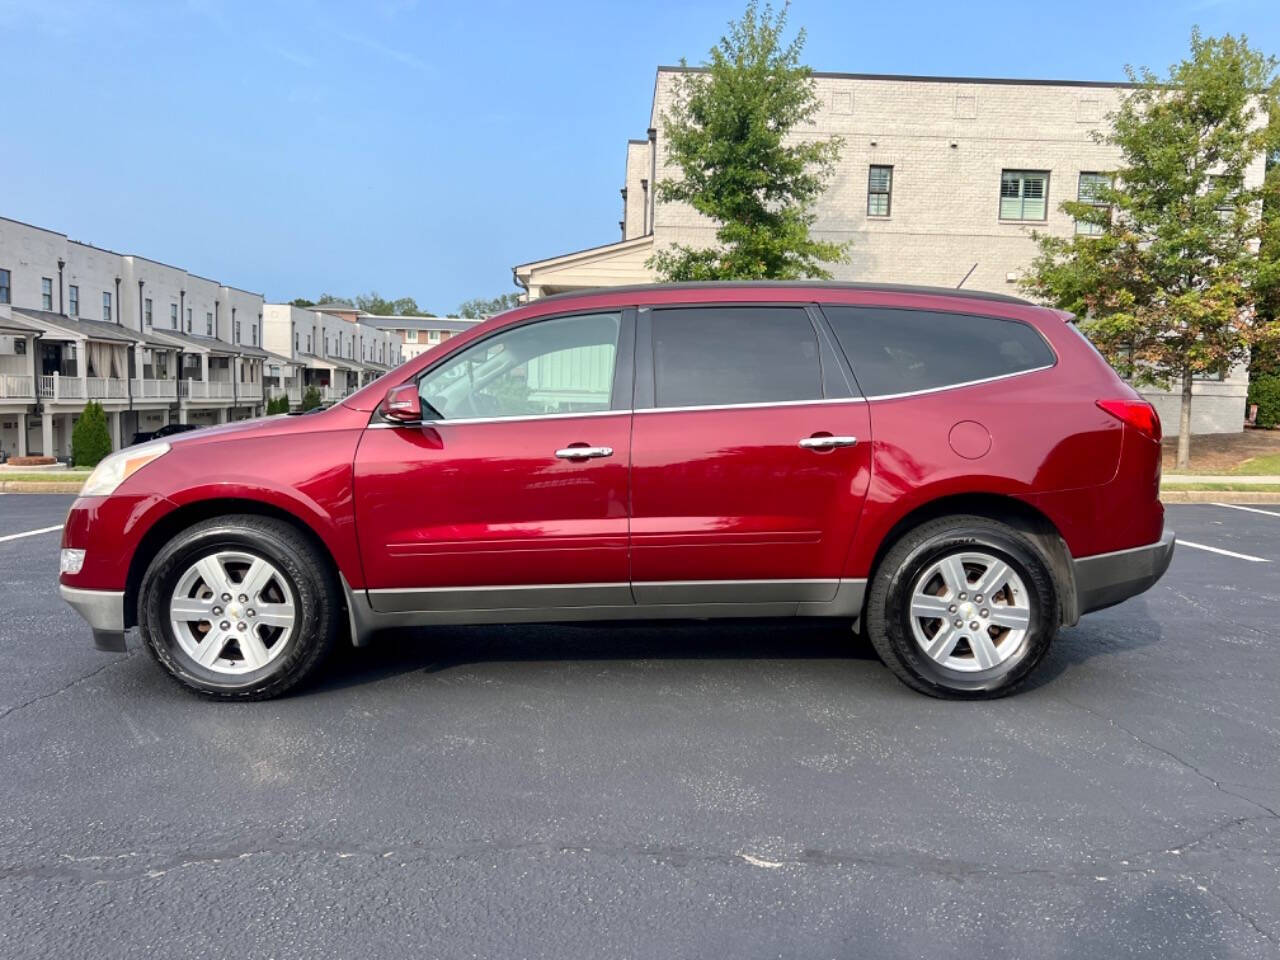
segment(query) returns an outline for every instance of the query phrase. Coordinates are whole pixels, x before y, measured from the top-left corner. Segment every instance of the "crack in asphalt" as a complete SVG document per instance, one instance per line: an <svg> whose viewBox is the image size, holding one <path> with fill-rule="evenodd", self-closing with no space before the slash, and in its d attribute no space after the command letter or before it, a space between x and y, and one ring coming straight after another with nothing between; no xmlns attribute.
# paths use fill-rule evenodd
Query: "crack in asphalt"
<svg viewBox="0 0 1280 960"><path fill-rule="evenodd" d="M1217 790L1226 795L1245 802L1267 813L1270 818L1280 819L1280 813L1263 803L1252 798L1228 789L1222 782L1204 772L1200 768L1179 756L1170 750L1146 739L1108 715L1059 694L1058 699L1077 709L1090 714L1104 721L1123 732L1137 742L1150 749L1166 756L1212 785Z"/></svg>
<svg viewBox="0 0 1280 960"><path fill-rule="evenodd" d="M74 678L56 689L35 696L6 709L0 713L0 721L8 717L44 700L55 697L73 688L112 667L129 661L136 654L137 650L130 650L122 657L117 657L87 673Z"/></svg>
<svg viewBox="0 0 1280 960"><path fill-rule="evenodd" d="M1228 830L1271 817L1237 818L1190 839L1186 844L1157 851L1112 855L1107 862L1087 861L1043 867L1005 867L908 851L886 854L807 848L795 855L781 855L761 850L741 849L731 853L694 848L512 840L498 841L474 840L450 843L414 841L405 846L323 843L303 840L266 842L247 847L147 853L137 851L81 856L62 854L57 862L0 867L0 880L74 879L97 883L157 878L177 869L233 863L261 856L291 857L310 856L387 861L399 867L433 861L480 859L489 855L592 855L618 859L640 858L678 868L696 864L775 869L782 867L851 867L924 873L960 882L973 878L1040 877L1047 879L1086 879L1099 882L1126 875L1150 876L1157 873L1180 873L1172 863L1166 867L1145 862L1155 855L1178 856ZM123 865L98 869L100 864Z"/></svg>

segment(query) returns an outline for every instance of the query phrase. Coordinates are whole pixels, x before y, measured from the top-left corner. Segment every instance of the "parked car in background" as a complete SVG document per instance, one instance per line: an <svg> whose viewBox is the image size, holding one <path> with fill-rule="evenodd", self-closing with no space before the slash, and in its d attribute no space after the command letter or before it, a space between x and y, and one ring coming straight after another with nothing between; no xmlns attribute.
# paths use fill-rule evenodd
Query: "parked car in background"
<svg viewBox="0 0 1280 960"><path fill-rule="evenodd" d="M844 619L864 632L888 667L913 689L937 696L980 698L1007 694L1029 679L1060 627L1149 588L1166 570L1175 544L1158 498L1160 423L1153 409L1119 378L1061 313L1005 296L931 289L795 283L622 287L544 299L492 319L423 354L321 414L215 427L121 451L99 465L71 510L63 534L61 589L105 649L124 649L124 631L136 624L151 655L181 684L208 696L243 699L276 696L309 677L343 635L359 646L384 626L540 621L797 616Z"/></svg>
<svg viewBox="0 0 1280 960"><path fill-rule="evenodd" d="M175 422L164 425L155 431L142 431L134 433L131 444L135 445L198 429L200 425L196 424Z"/></svg>

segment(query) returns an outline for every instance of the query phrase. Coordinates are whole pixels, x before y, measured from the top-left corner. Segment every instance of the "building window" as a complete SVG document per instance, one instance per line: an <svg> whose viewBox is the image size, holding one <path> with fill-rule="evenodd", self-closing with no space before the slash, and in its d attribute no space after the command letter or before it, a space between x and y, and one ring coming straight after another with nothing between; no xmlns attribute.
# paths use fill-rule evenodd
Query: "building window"
<svg viewBox="0 0 1280 960"><path fill-rule="evenodd" d="M193 308L186 308L186 332L192 332L193 326Z"/></svg>
<svg viewBox="0 0 1280 960"><path fill-rule="evenodd" d="M213 320L213 316L212 312L206 312L206 335L211 337L214 335Z"/></svg>
<svg viewBox="0 0 1280 960"><path fill-rule="evenodd" d="M79 316L79 292L78 285L70 285L68 289L69 295L69 315L75 317Z"/></svg>
<svg viewBox="0 0 1280 960"><path fill-rule="evenodd" d="M308 334L306 342L306 351L309 355L312 351L312 335Z"/></svg>
<svg viewBox="0 0 1280 960"><path fill-rule="evenodd" d="M234 342L239 343L241 339L241 326L240 321L236 320L234 324Z"/></svg>
<svg viewBox="0 0 1280 960"><path fill-rule="evenodd" d="M418 331L413 329L404 331L404 333L406 342L413 343L418 343Z"/></svg>
<svg viewBox="0 0 1280 960"><path fill-rule="evenodd" d="M1081 172L1079 176L1078 194L1077 198L1078 202L1105 209L1108 205L1101 199L1102 191L1110 187L1110 178L1104 174L1093 172ZM1085 235L1100 235L1106 230L1103 224L1088 221L1076 220L1075 227L1075 233Z"/></svg>
<svg viewBox="0 0 1280 960"><path fill-rule="evenodd" d="M178 304L171 304L170 309L171 329L176 330L178 329Z"/></svg>
<svg viewBox="0 0 1280 960"><path fill-rule="evenodd" d="M153 304L152 299L146 298L144 301L144 320L146 328L151 328L153 324Z"/></svg>
<svg viewBox="0 0 1280 960"><path fill-rule="evenodd" d="M46 311L52 311L53 302L52 297L52 278L41 278L41 297L42 309Z"/></svg>
<svg viewBox="0 0 1280 960"><path fill-rule="evenodd" d="M258 341L258 327L256 323L251 325L251 344L257 347Z"/></svg>
<svg viewBox="0 0 1280 960"><path fill-rule="evenodd" d="M10 293L11 295L11 275L9 270L5 269L0 269L0 303L7 304L11 302Z"/></svg>
<svg viewBox="0 0 1280 960"><path fill-rule="evenodd" d="M879 217L889 217L891 210L891 200L893 167L889 165L871 165L869 169L867 211L868 216Z"/></svg>
<svg viewBox="0 0 1280 960"><path fill-rule="evenodd" d="M1049 175L1047 171L1004 170L1002 174L1000 194L999 219L1006 220L1045 221L1047 216L1047 192Z"/></svg>
<svg viewBox="0 0 1280 960"><path fill-rule="evenodd" d="M439 343L441 339L440 331L430 331L428 334L428 341L431 343Z"/></svg>
<svg viewBox="0 0 1280 960"><path fill-rule="evenodd" d="M110 292L104 291L102 295L102 318L104 322L111 322L112 318L112 296Z"/></svg>

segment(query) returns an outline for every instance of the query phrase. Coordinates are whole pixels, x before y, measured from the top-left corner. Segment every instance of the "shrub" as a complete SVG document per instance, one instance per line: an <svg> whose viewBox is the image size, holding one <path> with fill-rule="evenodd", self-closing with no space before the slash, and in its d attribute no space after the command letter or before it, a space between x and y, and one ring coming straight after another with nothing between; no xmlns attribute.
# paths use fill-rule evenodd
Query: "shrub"
<svg viewBox="0 0 1280 960"><path fill-rule="evenodd" d="M112 446L105 413L101 404L95 401L89 401L74 427L72 435L72 458L75 466L95 466L112 451Z"/></svg>
<svg viewBox="0 0 1280 960"><path fill-rule="evenodd" d="M285 414L289 413L289 401L287 395L282 395L269 399L266 405L265 411L266 415Z"/></svg>
<svg viewBox="0 0 1280 960"><path fill-rule="evenodd" d="M322 404L321 394L318 388L314 386L308 386L303 393L301 404L301 409L305 411L320 407Z"/></svg>
<svg viewBox="0 0 1280 960"><path fill-rule="evenodd" d="M1261 427L1274 428L1280 424L1280 374L1259 376L1255 375L1251 378L1248 399L1249 404L1257 404L1257 413L1256 424Z"/></svg>

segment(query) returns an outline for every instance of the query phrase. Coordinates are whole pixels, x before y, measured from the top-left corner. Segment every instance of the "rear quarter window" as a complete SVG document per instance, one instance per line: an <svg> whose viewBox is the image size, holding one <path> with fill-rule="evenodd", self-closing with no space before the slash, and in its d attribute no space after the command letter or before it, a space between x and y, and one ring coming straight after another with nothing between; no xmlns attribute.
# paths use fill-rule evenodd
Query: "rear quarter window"
<svg viewBox="0 0 1280 960"><path fill-rule="evenodd" d="M1055 363L1055 355L1040 334L1028 324L1015 320L951 312L823 305L823 309L849 361L862 392L869 397L901 394L947 387L1049 367Z"/></svg>

